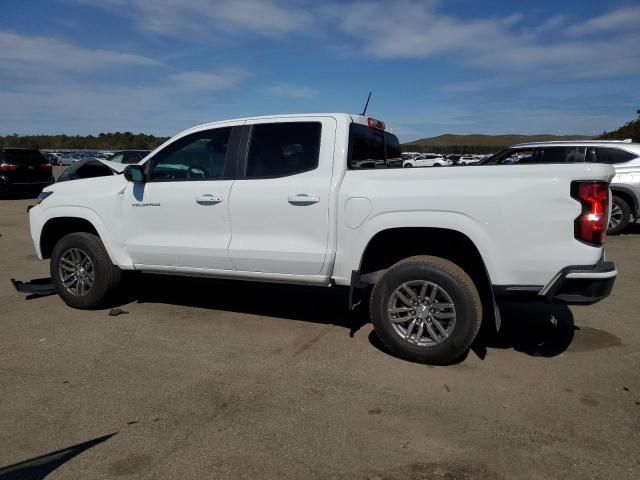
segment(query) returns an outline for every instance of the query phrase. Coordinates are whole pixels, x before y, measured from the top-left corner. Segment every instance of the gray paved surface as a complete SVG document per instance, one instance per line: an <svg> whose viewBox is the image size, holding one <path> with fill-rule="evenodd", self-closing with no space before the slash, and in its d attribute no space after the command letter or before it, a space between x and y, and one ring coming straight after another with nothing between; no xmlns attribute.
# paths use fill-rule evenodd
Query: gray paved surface
<svg viewBox="0 0 640 480"><path fill-rule="evenodd" d="M9 277L26 280L47 275L48 264L35 259L24 212L30 200L0 200L0 468L110 433L118 434L66 462L49 475L49 479L168 478L319 478L454 479L524 478L539 479L640 479L640 228L608 241L608 256L618 262L620 276L612 297L591 308L506 307L505 327L501 335L485 335L463 362L447 367L429 367L400 361L379 348L370 326L346 311L343 291L141 276L144 288L130 287L131 294L122 307L130 313L112 318L107 311L84 312L68 309L57 296L27 300L12 289Z"/></svg>

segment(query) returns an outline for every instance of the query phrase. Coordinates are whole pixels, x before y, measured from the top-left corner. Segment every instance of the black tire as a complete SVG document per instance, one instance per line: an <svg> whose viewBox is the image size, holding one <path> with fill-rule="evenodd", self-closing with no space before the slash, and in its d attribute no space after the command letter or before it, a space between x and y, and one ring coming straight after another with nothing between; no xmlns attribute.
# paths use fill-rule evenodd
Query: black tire
<svg viewBox="0 0 640 480"><path fill-rule="evenodd" d="M412 164L408 163L402 166L405 168L412 168L413 166Z"/></svg>
<svg viewBox="0 0 640 480"><path fill-rule="evenodd" d="M479 293L474 283L467 273L454 263L438 257L426 256L416 256L402 260L391 267L375 285L370 299L370 313L376 334L389 350L400 357L415 362L438 365L451 363L468 351L480 328L482 320L482 308ZM451 300L454 306L454 323L446 339L431 345L418 345L401 337L396 328L399 323L391 321L391 315L388 311L390 300L396 289L407 282L426 281L438 286ZM424 319L425 330L428 320Z"/></svg>
<svg viewBox="0 0 640 480"><path fill-rule="evenodd" d="M121 280L122 272L118 267L113 265L100 238L93 234L82 232L68 234L61 238L53 248L50 264L51 277L59 295L66 304L74 308L86 310L99 308L110 293L114 290ZM63 283L61 275L62 256L71 249L77 249L84 253L92 262L94 279L92 286L82 294L73 294Z"/></svg>
<svg viewBox="0 0 640 480"><path fill-rule="evenodd" d="M612 235L616 235L622 232L628 225L630 221L631 213L631 208L628 203L625 199L613 194L612 203L613 208L619 207L622 213L622 217L619 222L614 228L609 222L609 228L606 234Z"/></svg>
<svg viewBox="0 0 640 480"><path fill-rule="evenodd" d="M434 163L433 167L441 167L442 165L438 163Z"/></svg>

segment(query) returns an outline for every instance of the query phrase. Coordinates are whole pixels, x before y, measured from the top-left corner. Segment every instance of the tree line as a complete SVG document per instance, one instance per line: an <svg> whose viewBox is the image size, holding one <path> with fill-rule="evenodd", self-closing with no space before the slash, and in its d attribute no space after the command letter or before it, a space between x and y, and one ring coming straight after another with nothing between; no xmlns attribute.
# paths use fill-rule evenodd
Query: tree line
<svg viewBox="0 0 640 480"><path fill-rule="evenodd" d="M52 135L22 135L14 134L0 137L0 146L11 147L24 147L53 150L57 149L64 150L70 149L87 150L113 150L136 149L150 150L156 148L170 137L158 137L141 133L137 134L129 132L116 132L114 133L101 133L96 136L90 135L86 136Z"/></svg>
<svg viewBox="0 0 640 480"><path fill-rule="evenodd" d="M616 130L609 132L604 131L600 138L604 139L613 140L617 140L632 139L633 142L640 142L640 118L629 122Z"/></svg>

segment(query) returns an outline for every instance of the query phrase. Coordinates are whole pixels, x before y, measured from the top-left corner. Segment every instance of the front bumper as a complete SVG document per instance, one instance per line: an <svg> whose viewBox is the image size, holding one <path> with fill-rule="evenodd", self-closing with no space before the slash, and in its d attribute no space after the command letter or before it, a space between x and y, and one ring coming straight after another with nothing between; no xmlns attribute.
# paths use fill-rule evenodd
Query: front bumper
<svg viewBox="0 0 640 480"><path fill-rule="evenodd" d="M587 266L572 266L564 268L552 279L550 283L538 293L549 301L568 304L593 304L607 297L611 292L617 276L615 262L603 261L595 265Z"/></svg>

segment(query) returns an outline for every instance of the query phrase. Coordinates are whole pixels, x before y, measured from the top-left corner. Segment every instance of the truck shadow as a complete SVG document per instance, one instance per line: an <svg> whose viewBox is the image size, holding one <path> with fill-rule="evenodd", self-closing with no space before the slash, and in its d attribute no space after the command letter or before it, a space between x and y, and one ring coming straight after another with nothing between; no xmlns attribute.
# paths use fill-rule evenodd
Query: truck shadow
<svg viewBox="0 0 640 480"><path fill-rule="evenodd" d="M627 226L627 227L619 234L623 236L626 235L636 235L640 234L640 223L636 222Z"/></svg>
<svg viewBox="0 0 640 480"><path fill-rule="evenodd" d="M343 287L319 287L275 284L241 281L225 281L212 279L143 274L143 280L136 276L130 279L124 289L126 296L115 299L111 306L118 306L134 301L141 303L162 303L287 319L340 326L351 330L352 334L369 320L361 310L351 312L347 309L348 289Z"/></svg>
<svg viewBox="0 0 640 480"><path fill-rule="evenodd" d="M556 305L541 303L518 303L500 305L502 319L500 331L496 331L495 326L491 325L492 319L484 323L469 351L465 352L462 356L446 365L454 365L464 362L471 351L482 360L486 359L489 349L511 349L530 356L551 358L561 354L569 348L574 338L574 332L579 329L574 325L573 316L570 309L565 305ZM369 340L373 346L390 355L396 356L386 348L378 338L374 331L370 331Z"/></svg>
<svg viewBox="0 0 640 480"><path fill-rule="evenodd" d="M365 304L352 312L347 309L348 289L339 287L328 288L257 283L240 281L230 282L207 279L172 277L146 274L143 281L134 281L127 291L130 298L120 300L119 305L133 301L140 303L162 303L234 312L339 326L348 329L351 336L369 323L368 309ZM500 305L502 320L501 330L497 333L489 321L485 322L471 350L482 359L486 357L488 349L513 349L528 355L540 357L552 357L563 353L572 342L575 329L573 315L567 306L542 303L508 303ZM391 355L372 330L368 340L375 347Z"/></svg>
<svg viewBox="0 0 640 480"><path fill-rule="evenodd" d="M486 355L487 349L495 348L500 349L513 349L528 355L538 357L553 357L565 352L573 340L576 329L572 312L567 305L557 305L540 302L529 303L500 303L501 321L501 327L499 331L487 325L483 327L471 349L483 360Z"/></svg>

